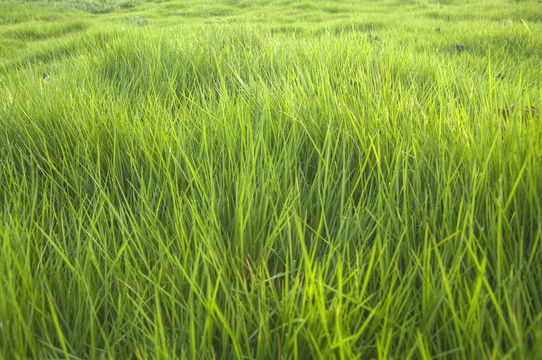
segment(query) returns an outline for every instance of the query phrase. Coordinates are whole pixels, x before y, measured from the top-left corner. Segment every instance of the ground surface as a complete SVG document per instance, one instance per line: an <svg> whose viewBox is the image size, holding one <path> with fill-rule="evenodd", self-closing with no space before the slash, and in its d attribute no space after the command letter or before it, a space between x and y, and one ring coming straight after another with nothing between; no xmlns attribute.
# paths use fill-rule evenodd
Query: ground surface
<svg viewBox="0 0 542 360"><path fill-rule="evenodd" d="M542 108L542 4L532 1L213 1L42 1L0 1L0 358L163 359L167 358L416 359L542 358L542 171L542 135L540 112Z"/></svg>

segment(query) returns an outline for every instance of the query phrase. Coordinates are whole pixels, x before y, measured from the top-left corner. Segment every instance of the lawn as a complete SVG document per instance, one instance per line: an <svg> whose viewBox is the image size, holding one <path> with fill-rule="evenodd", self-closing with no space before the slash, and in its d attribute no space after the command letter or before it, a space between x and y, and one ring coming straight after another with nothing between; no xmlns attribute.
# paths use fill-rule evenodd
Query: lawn
<svg viewBox="0 0 542 360"><path fill-rule="evenodd" d="M36 0L0 1L0 359L542 359L542 4L536 1L476 0L273 0Z"/></svg>

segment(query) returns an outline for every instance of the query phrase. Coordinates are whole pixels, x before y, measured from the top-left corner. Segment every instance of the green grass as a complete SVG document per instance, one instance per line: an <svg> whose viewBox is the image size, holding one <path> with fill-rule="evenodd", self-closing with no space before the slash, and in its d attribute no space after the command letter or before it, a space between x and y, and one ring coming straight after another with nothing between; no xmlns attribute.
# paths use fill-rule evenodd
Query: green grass
<svg viewBox="0 0 542 360"><path fill-rule="evenodd" d="M542 127L542 9L535 1L283 1L243 0L207 1L52 1L0 2L0 358L141 359L318 359L540 359L542 355ZM453 50L458 42L466 47L461 54Z"/></svg>

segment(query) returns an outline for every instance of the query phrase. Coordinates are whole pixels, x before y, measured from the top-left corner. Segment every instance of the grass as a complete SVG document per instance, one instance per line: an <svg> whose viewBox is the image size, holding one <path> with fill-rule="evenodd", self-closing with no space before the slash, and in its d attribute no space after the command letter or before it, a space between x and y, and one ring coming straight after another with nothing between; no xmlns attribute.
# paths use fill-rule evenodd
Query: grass
<svg viewBox="0 0 542 360"><path fill-rule="evenodd" d="M257 0L199 1L178 0L149 2L79 1L0 2L0 358L141 359L192 358L255 359L392 359L539 359L542 355L542 198L542 134L540 114L542 107L542 20L539 5L533 2L467 1L261 1ZM465 46L460 54L453 49L459 42ZM96 14L92 8L110 9Z"/></svg>

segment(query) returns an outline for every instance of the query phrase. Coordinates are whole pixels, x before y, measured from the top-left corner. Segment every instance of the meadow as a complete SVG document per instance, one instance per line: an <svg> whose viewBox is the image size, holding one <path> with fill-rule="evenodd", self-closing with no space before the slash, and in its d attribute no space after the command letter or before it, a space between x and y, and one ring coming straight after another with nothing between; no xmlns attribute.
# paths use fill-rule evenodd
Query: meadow
<svg viewBox="0 0 542 360"><path fill-rule="evenodd" d="M536 1L476 0L275 0L7 0L0 2L0 359L542 359L542 4Z"/></svg>

